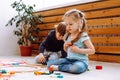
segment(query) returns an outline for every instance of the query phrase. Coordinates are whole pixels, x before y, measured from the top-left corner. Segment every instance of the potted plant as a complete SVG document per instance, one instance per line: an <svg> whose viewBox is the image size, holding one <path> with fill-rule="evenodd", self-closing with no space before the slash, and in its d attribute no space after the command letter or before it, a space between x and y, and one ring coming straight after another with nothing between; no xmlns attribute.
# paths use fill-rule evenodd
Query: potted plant
<svg viewBox="0 0 120 80"><path fill-rule="evenodd" d="M14 22L16 25L16 29L14 30L14 34L18 36L18 42L17 42L20 46L21 56L31 56L32 46L31 48L31 43L35 40L35 36L33 36L33 32L34 33L38 34L40 30L37 26L39 24L37 23L42 23L42 16L40 15L36 15L32 13L36 10L32 9L36 6L34 5L32 6L24 4L22 1L23 0L18 1L20 2L15 1L15 2L11 4L12 8L14 8L16 10L17 14L17 15L11 18L6 25L6 26L10 25L12 26ZM25 50L27 49L30 49L29 51ZM24 49L25 47L26 49Z"/></svg>

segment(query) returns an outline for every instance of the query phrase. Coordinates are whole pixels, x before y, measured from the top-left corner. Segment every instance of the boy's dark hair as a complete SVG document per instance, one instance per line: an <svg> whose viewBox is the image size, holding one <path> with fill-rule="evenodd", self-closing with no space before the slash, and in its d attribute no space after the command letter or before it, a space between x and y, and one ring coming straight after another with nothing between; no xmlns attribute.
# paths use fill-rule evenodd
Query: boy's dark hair
<svg viewBox="0 0 120 80"><path fill-rule="evenodd" d="M60 36L64 36L64 35L66 32L66 24L64 22L60 22L59 24L55 26L56 30L62 35Z"/></svg>

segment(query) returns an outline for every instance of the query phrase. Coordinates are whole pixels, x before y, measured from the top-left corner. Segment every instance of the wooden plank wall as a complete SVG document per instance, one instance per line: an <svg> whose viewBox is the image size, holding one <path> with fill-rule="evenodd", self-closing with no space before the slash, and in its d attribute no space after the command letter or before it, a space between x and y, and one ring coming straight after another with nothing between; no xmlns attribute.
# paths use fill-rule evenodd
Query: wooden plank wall
<svg viewBox="0 0 120 80"><path fill-rule="evenodd" d="M96 54L92 55L89 55L89 57L91 60L104 61L116 62L120 62L120 0L106 0L102 1L90 2L88 3L80 4L64 7L52 9L35 12L36 15L41 14L43 17L43 24L38 24L38 26L40 29L41 30L39 34L38 35L34 34L36 37L37 35L37 39L33 44L33 48L34 48L33 52L34 54L37 53L38 55L38 48L41 41L47 36L48 32L52 29L54 29L54 25L61 21L62 21L62 17L66 11L70 10L68 9L74 9L72 8L78 9L84 12L86 16L88 28L88 34L89 34L94 45L96 50ZM53 46L55 46L54 44Z"/></svg>

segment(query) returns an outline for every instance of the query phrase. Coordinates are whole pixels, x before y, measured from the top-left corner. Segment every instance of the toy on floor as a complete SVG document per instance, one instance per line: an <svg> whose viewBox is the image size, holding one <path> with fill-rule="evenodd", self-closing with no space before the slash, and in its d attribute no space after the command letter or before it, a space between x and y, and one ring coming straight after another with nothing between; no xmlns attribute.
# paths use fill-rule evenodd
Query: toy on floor
<svg viewBox="0 0 120 80"><path fill-rule="evenodd" d="M35 71L34 74L37 75L50 75L50 73L43 72L39 71Z"/></svg>
<svg viewBox="0 0 120 80"><path fill-rule="evenodd" d="M3 69L1 70L0 71L1 76L3 74L8 74L12 75L16 73L13 71L8 72L7 70Z"/></svg>
<svg viewBox="0 0 120 80"><path fill-rule="evenodd" d="M52 74L57 75L62 75L59 73L49 73L51 72L47 73L47 72L35 71L34 74L37 75L48 75Z"/></svg>
<svg viewBox="0 0 120 80"><path fill-rule="evenodd" d="M62 78L64 77L60 74L62 73L54 73L54 69L53 68L49 68L49 72L44 72L40 71L45 67L42 68L42 65L38 64L40 65L36 64L31 64L27 62L23 61L24 62L20 61L14 61L10 60L9 62L9 60L5 60L4 62L4 60L0 60L1 65L0 66L0 80L2 79L3 80L11 80L9 79L13 76L11 75L15 75L17 73L30 72L34 72L35 75L48 75L53 78L53 77L56 78Z"/></svg>
<svg viewBox="0 0 120 80"><path fill-rule="evenodd" d="M10 60L9 60L4 59L0 60L0 66L9 66L22 65L26 63L24 61L20 61Z"/></svg>
<svg viewBox="0 0 120 80"><path fill-rule="evenodd" d="M42 65L32 64L28 63L24 61L23 62L21 61L14 61L10 60L9 62L9 60L5 60L4 62L4 60L0 60L0 63L2 63L0 66L0 70L1 68L0 73L8 73L6 71L7 69L10 73L12 70L12 74L13 72L17 73L28 72L32 72L37 71L42 69L41 66ZM25 68L25 69L24 70L24 68Z"/></svg>
<svg viewBox="0 0 120 80"><path fill-rule="evenodd" d="M55 78L63 78L63 74L62 76L61 73L55 73L51 72L53 73L49 72L49 73L39 71L35 71L34 74L37 75L50 75L50 77Z"/></svg>
<svg viewBox="0 0 120 80"><path fill-rule="evenodd" d="M9 80L11 76L15 74L16 73L11 71L11 72L6 71L8 70L2 69L4 70L0 70L0 80Z"/></svg>
<svg viewBox="0 0 120 80"><path fill-rule="evenodd" d="M102 66L98 65L96 67L97 70L102 70Z"/></svg>
<svg viewBox="0 0 120 80"><path fill-rule="evenodd" d="M52 74L51 76L50 74L50 77L55 78L63 78L63 75L56 75Z"/></svg>
<svg viewBox="0 0 120 80"><path fill-rule="evenodd" d="M52 67L49 68L49 73L52 74L51 77L59 78L63 78L64 77L60 74L56 74L56 72L54 75L54 68Z"/></svg>

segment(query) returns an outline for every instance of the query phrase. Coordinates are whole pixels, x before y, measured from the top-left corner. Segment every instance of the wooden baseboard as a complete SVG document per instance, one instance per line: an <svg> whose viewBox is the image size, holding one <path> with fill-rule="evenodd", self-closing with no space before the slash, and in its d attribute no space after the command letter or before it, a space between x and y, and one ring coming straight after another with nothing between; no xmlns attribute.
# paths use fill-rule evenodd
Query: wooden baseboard
<svg viewBox="0 0 120 80"><path fill-rule="evenodd" d="M120 63L120 55L108 54L92 54L94 55L89 55L89 59L92 60L98 61L111 62Z"/></svg>

